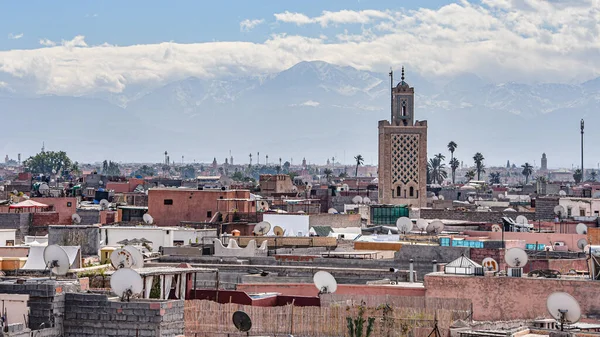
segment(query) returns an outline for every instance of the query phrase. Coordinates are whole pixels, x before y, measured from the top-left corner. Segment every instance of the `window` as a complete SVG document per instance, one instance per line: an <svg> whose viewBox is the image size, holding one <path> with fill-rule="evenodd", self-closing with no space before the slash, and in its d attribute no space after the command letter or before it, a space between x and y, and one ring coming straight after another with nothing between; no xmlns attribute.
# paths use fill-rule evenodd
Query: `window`
<svg viewBox="0 0 600 337"><path fill-rule="evenodd" d="M397 186L396 191L396 197L401 197L401 187L399 186Z"/></svg>
<svg viewBox="0 0 600 337"><path fill-rule="evenodd" d="M409 189L409 195L410 197L414 197L414 188L412 185Z"/></svg>
<svg viewBox="0 0 600 337"><path fill-rule="evenodd" d="M173 205L173 200L171 199L164 199L164 205Z"/></svg>
<svg viewBox="0 0 600 337"><path fill-rule="evenodd" d="M207 211L207 218L211 218L212 216L212 211Z"/></svg>
<svg viewBox="0 0 600 337"><path fill-rule="evenodd" d="M567 211L567 215L569 218L572 214L572 208L570 207L568 207Z"/></svg>
<svg viewBox="0 0 600 337"><path fill-rule="evenodd" d="M580 216L584 217L586 212L585 213L585 209L580 209Z"/></svg>

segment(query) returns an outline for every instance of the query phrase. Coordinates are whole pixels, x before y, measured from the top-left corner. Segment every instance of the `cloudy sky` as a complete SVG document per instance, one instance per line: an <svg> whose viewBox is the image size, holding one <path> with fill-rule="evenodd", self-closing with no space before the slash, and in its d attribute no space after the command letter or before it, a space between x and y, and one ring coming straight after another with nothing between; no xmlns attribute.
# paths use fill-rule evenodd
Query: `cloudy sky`
<svg viewBox="0 0 600 337"><path fill-rule="evenodd" d="M0 88L9 89L24 85L41 94L78 95L99 92L121 92L130 86L142 83L159 84L190 76L206 77L280 71L302 60L323 60L331 63L385 72L391 66L408 65L426 77L435 78L467 71L496 82L516 81L527 82L581 82L600 75L599 50L600 5L598 0L504 0L458 1L429 0L409 1L390 0L282 1L146 1L7 1L0 3Z"/></svg>

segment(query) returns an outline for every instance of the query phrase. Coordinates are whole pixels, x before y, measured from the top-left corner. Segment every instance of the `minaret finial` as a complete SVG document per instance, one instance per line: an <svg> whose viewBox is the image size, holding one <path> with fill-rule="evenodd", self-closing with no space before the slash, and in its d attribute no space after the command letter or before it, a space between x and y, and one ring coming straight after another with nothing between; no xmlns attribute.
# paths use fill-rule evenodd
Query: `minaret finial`
<svg viewBox="0 0 600 337"><path fill-rule="evenodd" d="M404 73L404 66L402 66L401 79L403 82L405 78Z"/></svg>

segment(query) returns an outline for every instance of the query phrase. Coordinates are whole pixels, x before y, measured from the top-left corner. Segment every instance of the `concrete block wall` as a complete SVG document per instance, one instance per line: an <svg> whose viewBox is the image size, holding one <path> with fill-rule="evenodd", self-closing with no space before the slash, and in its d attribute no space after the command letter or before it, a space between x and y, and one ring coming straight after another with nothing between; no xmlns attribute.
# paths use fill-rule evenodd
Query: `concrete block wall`
<svg viewBox="0 0 600 337"><path fill-rule="evenodd" d="M433 209L422 208L420 211L421 218L426 219L436 219L459 220L474 222L480 222L501 223L501 217L508 216L514 219L521 214L531 220L536 220L536 213L532 212L473 212L453 210Z"/></svg>
<svg viewBox="0 0 600 337"><path fill-rule="evenodd" d="M535 200L535 205L536 207L535 211L537 220L553 220L555 217L554 209L559 203L559 197L540 197Z"/></svg>
<svg viewBox="0 0 600 337"><path fill-rule="evenodd" d="M64 332L64 337L103 336L134 336L171 337L183 335L184 331L184 300L163 301L135 300L124 302L109 300L105 294L69 293L66 297Z"/></svg>
<svg viewBox="0 0 600 337"><path fill-rule="evenodd" d="M76 214L80 215L81 219L80 225L90 225L99 224L101 219L100 218L100 211L98 210L92 210L78 209Z"/></svg>
<svg viewBox="0 0 600 337"><path fill-rule="evenodd" d="M100 238L99 235L99 226L71 225L67 225L65 226L61 225L59 226L49 226L48 231L48 245L56 244L64 246L81 246L81 252L82 256L91 256L98 255Z"/></svg>
<svg viewBox="0 0 600 337"><path fill-rule="evenodd" d="M333 228L339 228L354 227L361 228L361 214L333 214L323 213L321 214L311 214L309 217L309 226L329 226Z"/></svg>
<svg viewBox="0 0 600 337"><path fill-rule="evenodd" d="M7 283L0 283L0 293L13 294L26 294L30 295L28 303L30 310L28 322L30 329L35 330L42 328L58 327L62 326L62 319L64 311L64 306L65 295L61 286L53 282L47 283L29 283L25 284Z"/></svg>

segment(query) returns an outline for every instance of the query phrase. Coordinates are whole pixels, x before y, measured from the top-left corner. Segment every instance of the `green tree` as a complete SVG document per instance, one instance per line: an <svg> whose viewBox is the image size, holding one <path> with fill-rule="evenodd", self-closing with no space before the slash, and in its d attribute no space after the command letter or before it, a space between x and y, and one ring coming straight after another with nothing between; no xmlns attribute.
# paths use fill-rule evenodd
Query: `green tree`
<svg viewBox="0 0 600 337"><path fill-rule="evenodd" d="M456 171L458 168L460 164L458 159L456 158L452 158L450 161L450 165L452 176L452 183L455 184Z"/></svg>
<svg viewBox="0 0 600 337"><path fill-rule="evenodd" d="M363 165L364 161L363 155L359 154L358 155L354 157L354 158L356 162L355 175L356 178L358 175L358 170L359 166Z"/></svg>
<svg viewBox="0 0 600 337"><path fill-rule="evenodd" d="M241 171L237 171L230 177L235 181L243 181L244 179L244 175Z"/></svg>
<svg viewBox="0 0 600 337"><path fill-rule="evenodd" d="M473 180L476 174L474 170L470 170L465 173L465 179L466 177L468 181L469 181Z"/></svg>
<svg viewBox="0 0 600 337"><path fill-rule="evenodd" d="M277 174L280 174L282 167L279 165L278 164L275 168Z"/></svg>
<svg viewBox="0 0 600 337"><path fill-rule="evenodd" d="M440 159L436 155L436 157L430 159L428 163L428 180L433 183L441 184L446 177L447 179L447 173L445 170L445 164L442 163Z"/></svg>
<svg viewBox="0 0 600 337"><path fill-rule="evenodd" d="M348 176L349 175L345 172L341 172L338 176L340 178L347 178Z"/></svg>
<svg viewBox="0 0 600 337"><path fill-rule="evenodd" d="M500 177L501 173L499 172L491 172L489 176L491 185L492 184L500 184Z"/></svg>
<svg viewBox="0 0 600 337"><path fill-rule="evenodd" d="M329 182L331 179L333 172L331 169L327 168L325 170L324 168L323 174L324 172L327 181Z"/></svg>
<svg viewBox="0 0 600 337"><path fill-rule="evenodd" d="M434 158L438 159L440 162L440 163L444 161L445 160L445 156L441 153L437 153L439 154L434 155Z"/></svg>
<svg viewBox="0 0 600 337"><path fill-rule="evenodd" d="M63 171L72 169L72 164L71 160L64 151L55 152L51 151L43 151L25 160L23 164L26 170L34 174L40 174L49 175L54 173L52 172L58 173Z"/></svg>
<svg viewBox="0 0 600 337"><path fill-rule="evenodd" d="M363 301L358 308L357 318L353 318L348 316L346 319L348 332L350 337L370 337L374 329L375 317L368 317L366 321L364 317L365 311L365 304ZM364 325L367 322L366 331Z"/></svg>
<svg viewBox="0 0 600 337"><path fill-rule="evenodd" d="M455 158L454 157L454 153L457 147L457 145L454 141L450 141L447 146L448 149L451 154L451 159Z"/></svg>
<svg viewBox="0 0 600 337"><path fill-rule="evenodd" d="M138 175L144 177L150 177L155 175L156 173L156 171L151 167L147 165L143 165L135 171L134 175Z"/></svg>
<svg viewBox="0 0 600 337"><path fill-rule="evenodd" d="M480 180L481 178L481 174L486 172L484 163L483 163L485 158L484 157L481 153L477 152L473 157L476 169L475 170L477 174L477 180Z"/></svg>
<svg viewBox="0 0 600 337"><path fill-rule="evenodd" d="M191 165L187 165L185 166L179 168L179 169L182 179L192 179L196 178L196 172L195 168Z"/></svg>
<svg viewBox="0 0 600 337"><path fill-rule="evenodd" d="M525 176L526 180L525 184L528 184L529 178L533 172L533 166L528 163L525 163L525 164L521 166L523 168L522 173Z"/></svg>
<svg viewBox="0 0 600 337"><path fill-rule="evenodd" d="M115 162L109 161L107 163L106 159L103 163L103 169L102 173L108 176L120 176L120 171L119 164Z"/></svg>
<svg viewBox="0 0 600 337"><path fill-rule="evenodd" d="M597 178L597 172L594 170L593 169L590 173L590 180L595 182Z"/></svg>
<svg viewBox="0 0 600 337"><path fill-rule="evenodd" d="M573 177L576 183L578 184L582 181L583 177L581 169L576 169L573 175Z"/></svg>

